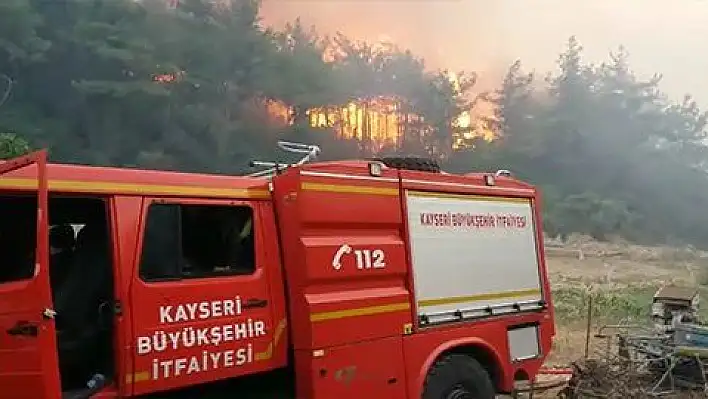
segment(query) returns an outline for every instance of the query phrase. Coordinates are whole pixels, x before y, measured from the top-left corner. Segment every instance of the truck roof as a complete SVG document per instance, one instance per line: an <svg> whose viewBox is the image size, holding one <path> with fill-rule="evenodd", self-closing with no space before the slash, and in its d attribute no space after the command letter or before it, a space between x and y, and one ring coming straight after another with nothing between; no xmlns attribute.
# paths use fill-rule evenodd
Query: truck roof
<svg viewBox="0 0 708 399"><path fill-rule="evenodd" d="M166 195L220 197L269 198L268 179L250 177L148 170L142 169L61 164L51 163L47 167L50 191L56 191L76 193L94 193L138 195ZM3 175L0 179L0 189L31 190L37 188L36 173L36 166L32 165Z"/></svg>
<svg viewBox="0 0 708 399"><path fill-rule="evenodd" d="M171 196L191 196L221 198L241 198L264 199L269 198L268 178L231 175L207 174L119 167L108 167L54 163L48 163L47 168L50 191L58 192L77 193ZM462 175L445 173L435 173L407 170L403 181L415 185L416 181L439 182L443 188L470 189L487 186L485 178L494 173L470 173ZM344 160L336 161L313 162L299 166L300 170L334 176L340 175L356 175L369 177L369 164L374 160ZM32 165L0 176L0 189L21 190L32 190L37 188L36 173L36 166ZM511 177L496 177L496 189L500 189L508 194L529 195L534 186Z"/></svg>
<svg viewBox="0 0 708 399"><path fill-rule="evenodd" d="M516 190L520 196L527 196L536 189L533 185L509 176L496 176L494 172L474 172L463 174L458 174L442 172L438 173L404 169L401 178L408 186L424 180L428 183L439 183L441 188L447 186L448 190L454 187L458 189L465 188L474 188L495 189L499 191L505 191L505 194L513 194ZM376 160L345 160L341 161L318 162L302 165L302 171L336 174L355 174L368 176L369 164ZM487 184L486 180L490 175L494 177L495 184L492 188ZM383 171L394 169L385 167Z"/></svg>

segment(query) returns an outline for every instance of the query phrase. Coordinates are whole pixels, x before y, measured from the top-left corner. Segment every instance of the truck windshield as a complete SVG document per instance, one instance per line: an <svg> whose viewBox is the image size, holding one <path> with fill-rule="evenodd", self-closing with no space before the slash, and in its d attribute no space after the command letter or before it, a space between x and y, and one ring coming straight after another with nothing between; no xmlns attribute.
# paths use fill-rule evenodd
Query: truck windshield
<svg viewBox="0 0 708 399"><path fill-rule="evenodd" d="M2 195L0 199L0 284L29 279L34 275L36 244L37 197L33 195L20 196Z"/></svg>

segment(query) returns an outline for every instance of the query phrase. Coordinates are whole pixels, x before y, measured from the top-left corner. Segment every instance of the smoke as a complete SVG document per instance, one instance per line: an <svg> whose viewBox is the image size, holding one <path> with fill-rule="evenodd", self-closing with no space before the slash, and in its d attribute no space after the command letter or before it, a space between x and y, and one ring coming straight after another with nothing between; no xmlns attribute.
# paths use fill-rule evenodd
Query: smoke
<svg viewBox="0 0 708 399"><path fill-rule="evenodd" d="M508 0L263 0L262 17L266 25L280 26L299 17L307 25L315 24L320 33L341 32L352 38L375 41L386 38L423 56L430 67L479 72L482 90L497 84L508 66L516 59L521 59L526 67L544 73L551 70L568 37L575 34L585 48L587 60L597 62L607 59L608 52L623 44L628 49L632 67L643 77L658 72L664 75L663 88L675 99L690 91L702 104L708 104L708 56L700 52L701 38L708 37L708 4L702 1L628 0L538 0L534 1Z"/></svg>
<svg viewBox="0 0 708 399"><path fill-rule="evenodd" d="M496 84L501 73L513 60L495 49L496 45L487 32L493 27L479 14L485 9L474 2L451 0L430 1L426 0L263 0L262 14L265 24L280 27L298 17L306 25L314 25L321 34L342 33L352 38L372 42L387 40L424 57L427 65L431 68L471 71L479 72L482 81ZM443 22L460 12L466 13L468 22L461 24Z"/></svg>

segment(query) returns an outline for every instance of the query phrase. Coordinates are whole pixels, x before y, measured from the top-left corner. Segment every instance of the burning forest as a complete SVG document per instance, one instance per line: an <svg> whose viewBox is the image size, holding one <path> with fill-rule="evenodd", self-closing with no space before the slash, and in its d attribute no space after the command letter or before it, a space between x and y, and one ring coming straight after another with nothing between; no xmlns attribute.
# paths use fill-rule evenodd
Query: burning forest
<svg viewBox="0 0 708 399"><path fill-rule="evenodd" d="M352 41L342 35L320 38L313 29L306 33L298 20L277 37L281 51L296 53L307 50L321 53L322 60L340 75L336 86L347 85L346 79L353 77L365 78L368 84L351 88L350 94L342 96L340 101L314 105L303 112L308 124L313 129L331 131L340 139L359 141L368 145L368 149L375 152L388 148L400 149L406 146L406 141L415 136L419 140L436 135L449 135L447 150L464 148L470 140L480 137L486 140L494 140L495 134L489 127L489 116L483 117L474 114L474 103L479 100L471 97L471 92L477 77L446 71L432 73L425 70L423 61L385 41L372 44ZM278 99L268 99L266 105L270 114L283 124L291 126L298 120L298 108ZM415 97L416 94L432 94L449 103L441 105L436 104L425 104ZM440 148L428 147L433 152L439 152ZM426 87L414 87L415 83Z"/></svg>
<svg viewBox="0 0 708 399"><path fill-rule="evenodd" d="M705 115L690 96L675 103L660 92L659 78L641 79L629 66L628 53L621 48L600 65L586 62L580 42L571 36L557 61L557 68L543 80L519 61L510 65L502 79L490 87L485 68L474 73L445 68L445 63L459 67L461 59L420 55L403 47L401 23L382 24L382 13L370 13L370 24L384 25L391 38L348 28L346 35L318 25L318 30L283 15L274 25L273 7L281 1L141 0L67 1L66 10L52 2L19 1L0 6L0 26L7 26L11 45L0 45L0 135L13 139L7 149L49 147L53 161L232 174L251 172L250 159L277 159L277 140L319 144L325 160L398 153L436 157L451 172L506 169L539 185L546 192L544 229L551 235L587 232L600 239L616 234L636 241L675 240L706 246L708 220L703 220L706 197ZM482 31L469 45L455 49L460 58L478 57L483 64L487 53L477 51ZM304 15L308 9L288 3L287 10ZM437 16L450 9L421 6ZM388 4L389 16L399 9ZM405 26L409 32L425 25Z"/></svg>

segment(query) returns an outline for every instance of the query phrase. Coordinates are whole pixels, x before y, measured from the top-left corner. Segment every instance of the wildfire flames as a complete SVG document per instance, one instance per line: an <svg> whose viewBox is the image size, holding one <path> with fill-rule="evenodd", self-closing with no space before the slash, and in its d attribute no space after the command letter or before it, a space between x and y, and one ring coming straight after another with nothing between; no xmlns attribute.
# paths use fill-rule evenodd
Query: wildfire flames
<svg viewBox="0 0 708 399"><path fill-rule="evenodd" d="M401 135L403 113L399 109L399 102L392 98L380 97L349 103L342 107L323 107L307 110L311 127L318 128L334 128L339 137L348 139L352 138L369 140L380 145L395 144Z"/></svg>
<svg viewBox="0 0 708 399"><path fill-rule="evenodd" d="M333 129L338 138L363 140L369 142L376 148L392 145L397 145L403 137L406 127L415 125L424 131L426 127L425 122L420 116L402 111L399 98L380 96L373 98L360 99L341 106L328 106L313 108L306 111L309 123L312 128L323 129ZM470 138L479 137L491 142L496 136L494 132L488 128L483 119L474 117L471 110L462 112L452 123L455 133L452 144L454 149L463 148ZM294 122L293 113L293 108L277 100L270 100L262 103L271 123L282 125L290 125ZM160 84L169 84L178 82L183 76L184 72L174 74L158 74L153 77L153 81ZM457 78L451 74L452 79Z"/></svg>
<svg viewBox="0 0 708 399"><path fill-rule="evenodd" d="M405 127L413 124L424 123L423 119L418 115L402 113L399 100L394 97L378 97L354 101L340 107L333 106L314 108L307 111L311 128L327 128L334 129L338 137L371 141L377 147L398 143L404 132ZM490 142L495 138L495 134L481 118L475 118L470 110L463 112L455 118L452 124L456 132L453 142L453 149L464 147L468 140L478 136ZM454 85L459 88L456 76L452 73L450 77Z"/></svg>
<svg viewBox="0 0 708 399"><path fill-rule="evenodd" d="M311 128L326 129L333 129L338 138L364 140L379 148L385 146L398 144L408 127L416 125L421 132L430 129L421 116L402 111L401 101L393 96L380 96L372 98L363 98L341 105L324 106L310 109L305 111ZM457 116L452 124L455 131L452 144L454 148L463 148L470 138L480 137L488 141L494 140L496 135L487 125L484 118L475 117L471 109ZM270 99L262 103L271 123L289 125L294 122L292 107L277 100ZM158 74L152 77L156 83L163 84L175 83L183 77L184 72L176 74ZM460 82L456 74L451 73L447 76L460 95ZM175 8L180 0L165 0L170 8ZM322 58L327 62L328 55L325 51ZM383 47L386 43L380 43Z"/></svg>

